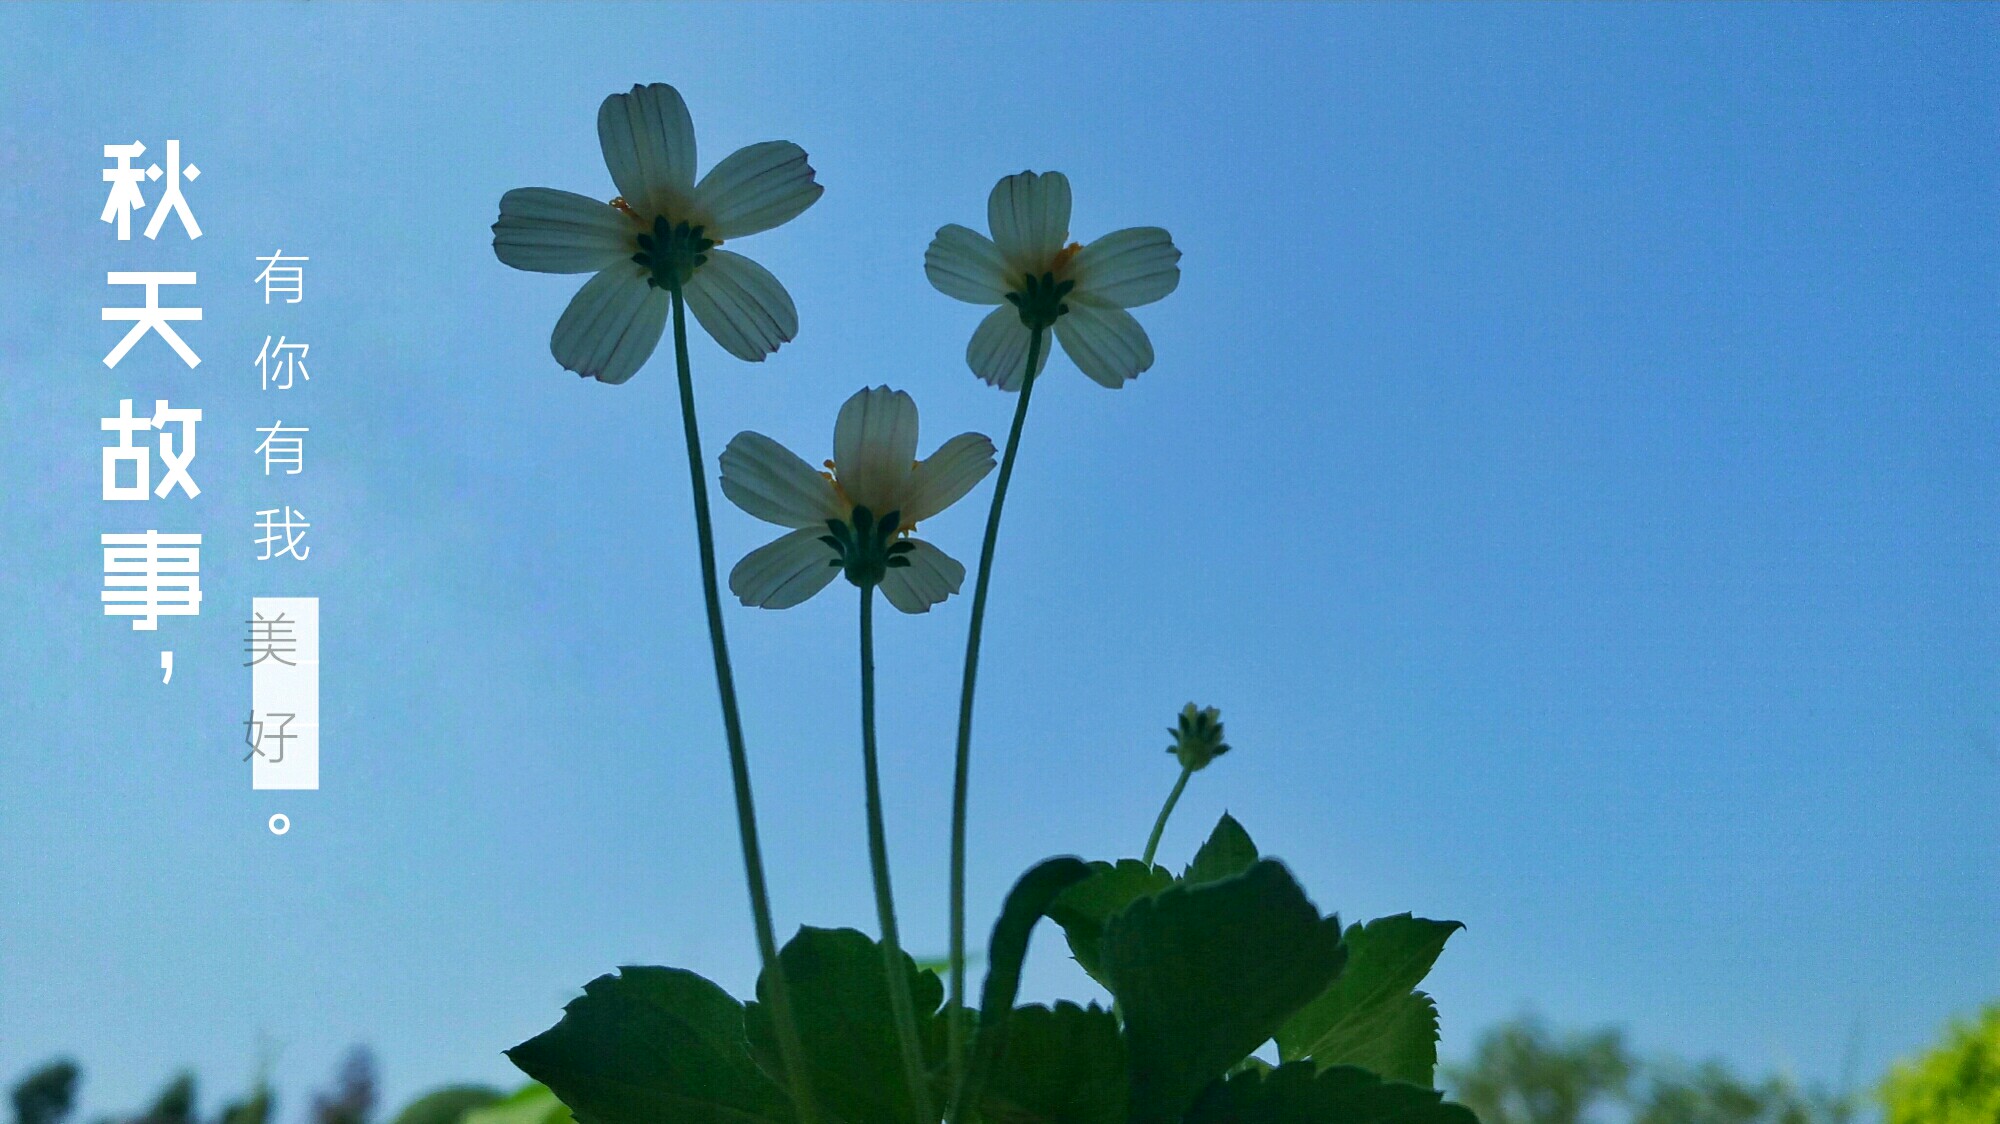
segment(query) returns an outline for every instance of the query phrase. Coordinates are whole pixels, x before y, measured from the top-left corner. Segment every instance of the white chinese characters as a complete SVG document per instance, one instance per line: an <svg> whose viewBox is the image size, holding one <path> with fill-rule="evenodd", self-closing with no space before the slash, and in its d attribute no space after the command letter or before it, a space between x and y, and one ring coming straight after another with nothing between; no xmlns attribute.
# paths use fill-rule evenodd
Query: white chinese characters
<svg viewBox="0 0 2000 1124"><path fill-rule="evenodd" d="M259 427L258 432L266 435L256 451L264 456L264 475L270 476L274 467L284 469L286 475L299 475L303 470L303 434L309 433L309 428L302 426L285 426L281 420L268 427Z"/></svg>
<svg viewBox="0 0 2000 1124"><path fill-rule="evenodd" d="M100 540L103 551L104 589L101 595L105 615L132 617L131 628L136 631L155 631L161 616L196 616L203 598L199 579L201 535L197 534L164 534L150 529L142 533L102 534Z"/></svg>
<svg viewBox="0 0 2000 1124"><path fill-rule="evenodd" d="M302 545L306 532L311 527L302 514L286 504L281 508L260 510L255 528L261 535L256 541L262 552L258 557L258 561L268 561L288 556L302 562L308 558L311 547Z"/></svg>
<svg viewBox="0 0 2000 1124"><path fill-rule="evenodd" d="M134 416L132 399L121 399L119 416L101 418L101 430L118 433L118 444L104 447L102 461L102 498L107 501L143 501L153 497L166 498L177 486L189 499L199 495L201 490L186 470L196 454L195 425L203 418L201 409L173 408L166 399L157 400L152 416ZM136 433L158 431L158 452L164 472L157 488L149 490L153 449L133 443ZM123 465L132 465L133 484L121 483ZM179 426L178 439L170 429Z"/></svg>
<svg viewBox="0 0 2000 1124"><path fill-rule="evenodd" d="M103 145L103 157L115 163L102 171L102 180L110 186L100 220L115 224L118 241L129 241L132 212L148 206L143 193L143 185L146 180L158 181L165 175L166 184L143 234L156 241L169 216L177 218L188 238L192 240L202 237L201 227L188 207L183 191L183 183L196 181L202 172L192 163L182 164L179 139L171 139L167 142L167 167L165 171L156 162L143 169L133 167L131 162L148 151L142 142Z"/></svg>
<svg viewBox="0 0 2000 1124"><path fill-rule="evenodd" d="M161 616L198 616L203 598L200 582L200 533L166 533L150 529L100 534L104 577L100 599L104 616L129 618L134 631L158 631ZM108 502L144 502L171 497L176 490L190 500L202 493L189 469L196 455L200 408L176 407L161 396L149 414L134 413L134 398L120 398L117 415L101 417L99 430L116 436L101 452L101 498ZM143 142L105 144L101 150L108 163L100 178L109 187L100 220L114 226L118 241L130 241L133 213L152 207L143 234L156 241L170 219L177 220L190 241L203 235L183 189L202 174L194 163L183 163L179 138L166 141L166 164L134 165L148 150ZM107 271L106 285L143 287L143 305L101 308L101 321L131 325L101 361L116 370L146 335L155 335L191 370L202 360L174 325L203 320L202 308L162 305L161 287L194 286L198 276L192 270ZM172 681L172 651L161 651L162 683ZM148 183L159 183L160 191L149 203Z"/></svg>
<svg viewBox="0 0 2000 1124"><path fill-rule="evenodd" d="M260 372L261 389L291 390L295 379L310 381L310 375L305 362L310 345L301 343L287 343L285 336L279 335L274 346L271 336L266 336L255 363Z"/></svg>
<svg viewBox="0 0 2000 1124"><path fill-rule="evenodd" d="M103 308L101 313L103 321L133 321L133 326L103 360L106 367L115 369L142 336L150 330L158 334L191 369L199 365L200 358L171 326L175 321L199 321L203 319L202 308L162 308L159 304L159 288L163 285L194 285L198 277L194 271L140 272L112 271L106 274L107 285L143 285L145 289L145 305L138 308Z"/></svg>
<svg viewBox="0 0 2000 1124"><path fill-rule="evenodd" d="M264 303L268 305L274 295L286 297L285 303L298 304L303 300L303 270L300 265L286 263L301 263L311 260L306 256L286 256L281 248L268 257L260 256L256 260L266 263L265 269L254 279L264 285Z"/></svg>

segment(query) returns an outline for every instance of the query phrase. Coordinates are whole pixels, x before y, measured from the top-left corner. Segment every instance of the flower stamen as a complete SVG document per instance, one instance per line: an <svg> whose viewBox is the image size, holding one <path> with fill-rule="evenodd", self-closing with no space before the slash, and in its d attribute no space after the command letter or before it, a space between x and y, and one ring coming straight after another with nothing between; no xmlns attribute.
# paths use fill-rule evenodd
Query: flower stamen
<svg viewBox="0 0 2000 1124"><path fill-rule="evenodd" d="M853 501L838 478L837 471L834 460L829 458L823 461L825 470L819 473L832 486L841 505L851 509L854 505Z"/></svg>

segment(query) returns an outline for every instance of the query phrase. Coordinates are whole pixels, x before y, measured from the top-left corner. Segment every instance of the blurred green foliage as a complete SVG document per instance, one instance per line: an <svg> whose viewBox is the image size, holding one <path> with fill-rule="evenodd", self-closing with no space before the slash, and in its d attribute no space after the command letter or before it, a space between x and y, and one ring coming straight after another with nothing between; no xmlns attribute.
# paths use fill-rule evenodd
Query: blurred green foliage
<svg viewBox="0 0 2000 1124"><path fill-rule="evenodd" d="M393 1124L459 1124L468 1113L485 1108L502 1100L502 1095L490 1086L454 1085L435 1090L419 1097L401 1110L393 1119Z"/></svg>
<svg viewBox="0 0 2000 1124"><path fill-rule="evenodd" d="M389 1119L388 1124L574 1124L568 1111L545 1087L532 1083L507 1096L489 1086L454 1085L432 1090L412 1101ZM226 1103L210 1118L200 1113L196 1078L186 1071L173 1076L142 1112L101 1117L94 1124L276 1124L274 1091L261 1073L241 1097ZM330 1085L310 1098L309 1124L373 1124L378 1086L374 1057L365 1047L355 1047L345 1055ZM65 1124L75 1111L83 1070L72 1060L63 1057L40 1065L18 1080L11 1091L14 1124Z"/></svg>
<svg viewBox="0 0 2000 1124"><path fill-rule="evenodd" d="M1644 1059L1633 1051L1619 1031L1611 1029L1557 1034L1534 1018L1522 1018L1495 1027L1481 1037L1469 1062L1444 1067L1444 1085L1485 1124L1845 1124L1854 1118L1852 1098L1800 1088L1784 1077L1744 1078L1719 1062L1692 1064L1673 1059ZM1990 1117L1979 1124L2000 1124Z"/></svg>
<svg viewBox="0 0 2000 1124"><path fill-rule="evenodd" d="M30 1072L11 1091L16 1124L60 1124L74 1108L75 1095L81 1074L79 1066L70 1059L56 1059Z"/></svg>
<svg viewBox="0 0 2000 1124"><path fill-rule="evenodd" d="M1782 1077L1746 1078L1719 1062L1691 1063L1638 1056L1618 1030L1557 1033L1535 1018L1520 1018L1492 1028L1480 1038L1470 1060L1442 1068L1443 1084L1485 1124L1846 1124L1857 1119L1857 1099L1801 1087ZM1884 1124L2000 1124L2000 1002L1951 1025L1934 1047L1896 1065L1879 1086ZM388 1124L575 1124L569 1111L546 1087L532 1082L506 1096L486 1086L456 1085L429 1091L402 1108ZM183 1072L172 1077L143 1112L101 1119L97 1124L275 1124L273 1092L261 1075L241 1098L225 1104L212 1119L200 1115L194 1075ZM12 1087L13 1124L64 1124L74 1113L83 1071L70 1059L55 1059L28 1072ZM311 1099L310 1124L371 1124L376 1100L375 1066L367 1050L357 1048L345 1058L331 1085Z"/></svg>
<svg viewBox="0 0 2000 1124"><path fill-rule="evenodd" d="M571 1113L548 1088L538 1083L530 1082L512 1094L497 1102L466 1114L460 1124L573 1124Z"/></svg>
<svg viewBox="0 0 2000 1124"><path fill-rule="evenodd" d="M1969 1021L1954 1022L1936 1047L1894 1066L1880 1089L1886 1124L2000 1124L2000 1003L1993 1003Z"/></svg>

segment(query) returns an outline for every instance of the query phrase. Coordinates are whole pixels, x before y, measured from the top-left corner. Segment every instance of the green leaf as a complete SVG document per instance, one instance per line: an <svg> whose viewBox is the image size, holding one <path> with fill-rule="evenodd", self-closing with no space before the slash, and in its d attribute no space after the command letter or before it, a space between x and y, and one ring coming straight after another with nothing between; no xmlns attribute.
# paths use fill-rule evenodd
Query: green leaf
<svg viewBox="0 0 2000 1124"><path fill-rule="evenodd" d="M1048 859L1027 871L1009 891L989 942L991 965L982 991L979 1023L973 1061L968 1079L956 1093L951 1119L963 1119L963 1104L976 1103L993 1064L1004 1045L1032 929L1059 895L1091 876L1091 867L1073 856Z"/></svg>
<svg viewBox="0 0 2000 1124"><path fill-rule="evenodd" d="M1347 967L1330 987L1289 1020L1276 1036L1282 1061L1310 1058L1321 1067L1346 1064L1362 1066L1391 1079L1429 1086L1435 1065L1438 1031L1435 1008L1428 996L1412 990L1430 970L1451 934L1464 926L1454 921L1437 921L1398 914L1350 927L1345 938L1348 949Z"/></svg>
<svg viewBox="0 0 2000 1124"><path fill-rule="evenodd" d="M1259 857L1257 847L1239 823L1225 812L1212 832L1182 876L1182 882L1194 884L1216 881L1237 875L1248 869Z"/></svg>
<svg viewBox="0 0 2000 1124"><path fill-rule="evenodd" d="M1131 1124L1157 1124L1177 1120L1197 1092L1269 1039L1296 1010L1324 989L1340 970L1345 954L1337 918L1322 918L1281 863L1264 859L1236 877L1206 884L1179 886L1136 901L1106 924L1101 943L1101 971L1123 1012L1130 1064Z"/></svg>
<svg viewBox="0 0 2000 1124"><path fill-rule="evenodd" d="M498 1102L466 1113L462 1120L463 1124L570 1124L573 1118L569 1109L545 1086L537 1082L531 1082Z"/></svg>
<svg viewBox="0 0 2000 1124"><path fill-rule="evenodd" d="M904 1073L880 944L856 930L802 927L779 954L814 1093L820 1103L851 1124L899 1124L915 1115ZM943 1061L945 1023L938 1013L944 997L943 985L934 973L920 970L906 954L901 958L909 981L926 1068L935 1070ZM746 1019L752 1049L774 1078L783 1079L784 1070L768 1005L771 980L767 972L756 985L760 1002L748 1005Z"/></svg>
<svg viewBox="0 0 2000 1124"><path fill-rule="evenodd" d="M488 1107L502 1101L502 1095L495 1089L484 1086L456 1085L437 1089L419 1097L403 1108L393 1119L393 1124L457 1124L470 1112ZM551 1094L548 1101L556 1103Z"/></svg>
<svg viewBox="0 0 2000 1124"><path fill-rule="evenodd" d="M716 985L691 972L660 967L628 967L590 982L554 1027L506 1052L509 1058L529 1076L544 1084L586 1124L654 1124L663 1119L701 1124L789 1124L793 1113L785 1093L758 1069L747 1048L744 1007Z"/></svg>
<svg viewBox="0 0 2000 1124"><path fill-rule="evenodd" d="M937 954L912 954L913 961L920 970L933 972L941 977L950 969L951 961L949 955ZM984 956L984 951L980 949L969 949L966 953L966 962L969 967L982 963Z"/></svg>
<svg viewBox="0 0 2000 1124"><path fill-rule="evenodd" d="M1006 1041L991 1069L978 1104L979 1118L989 1124L1124 1124L1127 1093L1125 1050L1115 1015L1096 1006L1082 1007L1064 1001L1053 1007L1031 1006L1014 1009L1010 1017Z"/></svg>
<svg viewBox="0 0 2000 1124"><path fill-rule="evenodd" d="M1046 914L1063 928L1073 955L1080 966L1100 983L1105 983L1099 969L1099 947L1106 922L1140 898L1151 896L1176 884L1168 869L1125 858L1116 863L1090 862L1091 876L1070 887L1051 904Z"/></svg>
<svg viewBox="0 0 2000 1124"><path fill-rule="evenodd" d="M1309 1063L1290 1063L1267 1072L1245 1071L1213 1083L1204 1090L1186 1117L1184 1124L1480 1124L1474 1114L1464 1106L1442 1101L1442 1094L1427 1088L1383 1080L1367 1070L1342 1066L1318 1071Z"/></svg>
<svg viewBox="0 0 2000 1124"><path fill-rule="evenodd" d="M1229 1072L1231 1075L1246 1071L1267 1072L1275 1068L1273 1064L1253 1054L1234 1065Z"/></svg>
<svg viewBox="0 0 2000 1124"><path fill-rule="evenodd" d="M1359 1034L1349 1043L1314 1056L1314 1063L1324 1067L1339 1064L1359 1066L1386 1079L1428 1087L1433 1084L1440 1027L1435 1002L1425 993L1415 989L1387 1000L1367 1025L1366 1034Z"/></svg>

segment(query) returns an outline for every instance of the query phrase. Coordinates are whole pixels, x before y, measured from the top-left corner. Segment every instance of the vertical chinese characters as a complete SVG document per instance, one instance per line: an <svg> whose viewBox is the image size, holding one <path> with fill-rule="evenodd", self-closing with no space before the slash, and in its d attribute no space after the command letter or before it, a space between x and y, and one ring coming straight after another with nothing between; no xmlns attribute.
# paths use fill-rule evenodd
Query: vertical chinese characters
<svg viewBox="0 0 2000 1124"><path fill-rule="evenodd" d="M104 616L129 618L133 631L157 631L162 616L198 616L203 598L200 582L200 533L163 532L151 527L144 530L100 533L104 580L100 599ZM134 398L120 398L118 415L101 417L100 430L117 435L102 451L101 500L123 503L198 497L201 490L190 473L202 411L157 397L151 414L134 414ZM153 207L143 234L156 241L172 217L190 242L203 234L185 197L184 186L201 176L196 164L183 163L179 138L166 141L166 169L155 163L140 169L132 164L148 151L142 142L103 145L103 155L111 164L101 175L109 190L99 219L113 226L118 242L130 241L133 212ZM173 325L203 320L201 308L162 306L161 287L196 285L196 271L108 271L105 280L109 287L143 286L144 302L140 307L102 307L101 320L132 324L101 361L115 371L148 334L156 335L189 370L200 365L200 357ZM146 185L165 178L157 198L148 204ZM171 652L162 651L162 667L171 680ZM154 485L153 456L157 451L161 471ZM143 441L141 434L157 437L156 444Z"/></svg>
<svg viewBox="0 0 2000 1124"><path fill-rule="evenodd" d="M245 665L251 672L252 707L244 726L254 790L318 788L318 598L309 597L260 597L253 598ZM306 447L312 428L297 421L298 411L288 408L268 425L257 425L253 455L261 459L265 487L282 491L292 486L270 479L303 475L307 467ZM290 502L268 498L254 514L258 563L307 562L314 548L306 541L312 522ZM260 391L286 393L288 405L301 400L312 377L307 364L310 347L282 332L266 335L254 362L258 370ZM295 306L304 303L308 255L288 254L281 248L256 259L263 267L252 280L263 289L263 305ZM265 314L281 321L291 315L281 308ZM302 394L298 401L288 397L295 389ZM280 323L268 327L291 328L297 325Z"/></svg>
<svg viewBox="0 0 2000 1124"><path fill-rule="evenodd" d="M287 504L257 510L254 528L257 532L258 562L288 558L303 563L312 549L304 541L311 524L301 512ZM255 361L260 377L260 389L286 391L311 380L306 361L310 345L287 341L284 334L267 335ZM305 439L311 427L287 424L281 419L256 431L263 437L254 452L262 458L266 478L276 469L291 477L304 473ZM270 255L256 257L263 267L253 280L263 288L264 303L302 304L305 290L304 264L311 260L309 255L287 255L281 247Z"/></svg>

